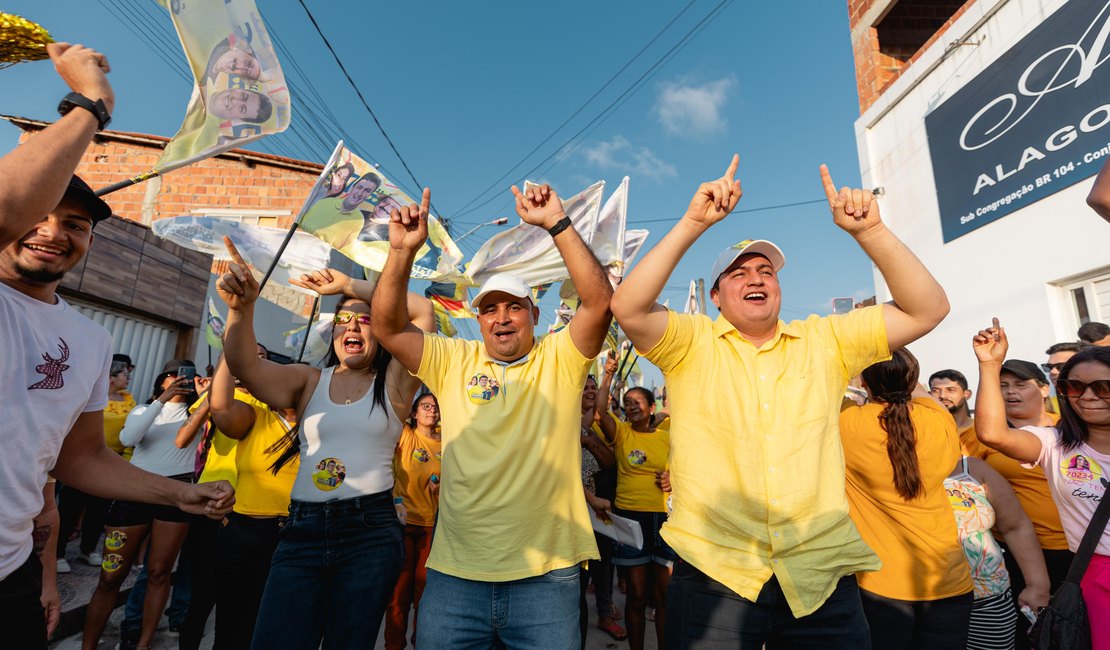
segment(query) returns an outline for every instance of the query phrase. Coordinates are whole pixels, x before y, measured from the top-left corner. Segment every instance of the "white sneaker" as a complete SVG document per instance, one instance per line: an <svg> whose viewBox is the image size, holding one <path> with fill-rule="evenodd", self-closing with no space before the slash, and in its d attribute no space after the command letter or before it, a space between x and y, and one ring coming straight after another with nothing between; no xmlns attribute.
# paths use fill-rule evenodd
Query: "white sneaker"
<svg viewBox="0 0 1110 650"><path fill-rule="evenodd" d="M103 557L99 551L94 551L88 554L81 554L80 558L87 564L94 567L98 567L102 565Z"/></svg>
<svg viewBox="0 0 1110 650"><path fill-rule="evenodd" d="M57 573L62 574L67 574L71 572L71 567L67 560L63 558L59 558L57 561Z"/></svg>

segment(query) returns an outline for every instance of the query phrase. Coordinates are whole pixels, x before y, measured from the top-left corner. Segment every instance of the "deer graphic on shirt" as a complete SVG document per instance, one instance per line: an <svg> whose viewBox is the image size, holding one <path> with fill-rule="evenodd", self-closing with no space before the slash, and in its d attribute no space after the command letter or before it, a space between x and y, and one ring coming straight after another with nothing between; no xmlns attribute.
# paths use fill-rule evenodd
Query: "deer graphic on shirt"
<svg viewBox="0 0 1110 650"><path fill-rule="evenodd" d="M36 372L46 375L44 379L28 387L28 390L37 389L47 389L54 390L62 388L64 384L62 373L71 367L63 363L69 359L69 348L64 339L59 338L60 358L56 359L52 357L47 353L43 353L42 357L46 363L35 366Z"/></svg>

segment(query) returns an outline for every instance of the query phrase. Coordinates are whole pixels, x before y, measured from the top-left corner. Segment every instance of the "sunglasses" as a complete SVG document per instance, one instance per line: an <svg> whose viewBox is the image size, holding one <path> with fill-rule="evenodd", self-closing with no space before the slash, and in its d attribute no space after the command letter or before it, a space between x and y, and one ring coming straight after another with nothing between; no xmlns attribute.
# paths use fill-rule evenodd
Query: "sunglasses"
<svg viewBox="0 0 1110 650"><path fill-rule="evenodd" d="M1054 370L1059 371L1067 362L1060 362L1056 363L1043 363L1039 366L1047 373L1048 373Z"/></svg>
<svg viewBox="0 0 1110 650"><path fill-rule="evenodd" d="M1090 388L1093 393L1097 398L1104 399L1110 399L1110 380L1098 380L1088 383L1070 379L1068 380L1062 380L1057 382L1057 391L1059 394L1069 398L1079 398Z"/></svg>
<svg viewBox="0 0 1110 650"><path fill-rule="evenodd" d="M367 313L358 313L347 311L341 311L335 314L334 319L334 324L348 324L353 318L361 325L369 325L371 321L371 316Z"/></svg>

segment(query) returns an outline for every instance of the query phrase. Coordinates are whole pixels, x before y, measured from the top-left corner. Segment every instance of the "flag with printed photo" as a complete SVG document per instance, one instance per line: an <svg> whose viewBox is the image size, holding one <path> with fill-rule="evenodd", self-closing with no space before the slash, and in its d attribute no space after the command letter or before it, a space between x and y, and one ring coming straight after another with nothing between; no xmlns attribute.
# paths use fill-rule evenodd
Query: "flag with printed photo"
<svg viewBox="0 0 1110 650"><path fill-rule="evenodd" d="M302 229L329 243L333 248L367 269L379 272L383 269L389 250L389 223L391 211L415 202L375 167L351 151L340 141L300 211L298 221ZM464 256L436 216L428 215L428 240L418 252L411 271L412 278L446 282L465 281L458 268Z"/></svg>
<svg viewBox="0 0 1110 650"><path fill-rule="evenodd" d="M286 349L293 355L301 353L302 347L304 351L300 361L308 363L313 363L325 357L331 348L332 342L332 330L334 318L334 313L320 313L312 324L311 328L306 324L283 333L283 341ZM307 342L303 341L305 336L309 337Z"/></svg>
<svg viewBox="0 0 1110 650"><path fill-rule="evenodd" d="M290 95L270 37L253 0L161 0L171 17L195 80L193 91L181 129L166 146L154 169L157 173L164 173L285 130L289 125L291 117Z"/></svg>
<svg viewBox="0 0 1110 650"><path fill-rule="evenodd" d="M212 348L218 350L223 350L222 337L224 332L225 324L217 309L213 299L209 296L208 301L208 312L206 320L205 334L207 345Z"/></svg>
<svg viewBox="0 0 1110 650"><path fill-rule="evenodd" d="M466 273L477 286L493 275L502 272L512 273L529 286L541 285L567 278L569 274L556 247L552 245L551 238L544 229L522 222L516 226L495 235L480 247L467 267ZM598 181L585 190L569 198L562 200L564 211L583 240L588 242L594 231L605 183ZM526 189L537 186L530 182L525 184Z"/></svg>
<svg viewBox="0 0 1110 650"><path fill-rule="evenodd" d="M435 312L439 331L447 336L455 336L458 332L449 319L454 318L473 318L474 316L467 304L467 287L465 283L450 283L432 282L425 292L425 297L429 299Z"/></svg>

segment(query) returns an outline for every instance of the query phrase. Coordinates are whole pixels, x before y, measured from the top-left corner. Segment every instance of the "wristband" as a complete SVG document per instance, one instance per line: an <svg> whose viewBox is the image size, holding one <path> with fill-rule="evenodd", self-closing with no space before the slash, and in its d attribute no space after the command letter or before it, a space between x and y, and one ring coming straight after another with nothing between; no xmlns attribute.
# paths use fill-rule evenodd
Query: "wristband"
<svg viewBox="0 0 1110 650"><path fill-rule="evenodd" d="M98 125L98 130L102 130L111 122L111 116L108 112L103 100L99 99L94 101L76 92L71 92L62 99L58 107L59 114L63 116L70 112L75 107L79 107L89 111L97 119Z"/></svg>
<svg viewBox="0 0 1110 650"><path fill-rule="evenodd" d="M402 505L403 503L403 497L394 497L393 501L394 505Z"/></svg>
<svg viewBox="0 0 1110 650"><path fill-rule="evenodd" d="M548 234L553 237L556 236L571 226L572 222L569 216L565 216L553 226L547 230Z"/></svg>

